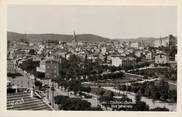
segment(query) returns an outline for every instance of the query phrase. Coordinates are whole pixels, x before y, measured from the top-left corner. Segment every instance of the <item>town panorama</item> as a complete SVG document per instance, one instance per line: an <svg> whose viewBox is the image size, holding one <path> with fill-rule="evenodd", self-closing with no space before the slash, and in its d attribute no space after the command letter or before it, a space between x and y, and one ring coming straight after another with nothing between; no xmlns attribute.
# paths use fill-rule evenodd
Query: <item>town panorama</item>
<svg viewBox="0 0 182 117"><path fill-rule="evenodd" d="M77 34L73 31L73 35L49 34L23 34L11 32L8 32L7 51L7 76L8 80L7 85L7 110L46 110L85 111L176 111L177 93L176 83L177 81L177 37L171 34L157 38L140 38L128 40L113 40L90 34Z"/></svg>

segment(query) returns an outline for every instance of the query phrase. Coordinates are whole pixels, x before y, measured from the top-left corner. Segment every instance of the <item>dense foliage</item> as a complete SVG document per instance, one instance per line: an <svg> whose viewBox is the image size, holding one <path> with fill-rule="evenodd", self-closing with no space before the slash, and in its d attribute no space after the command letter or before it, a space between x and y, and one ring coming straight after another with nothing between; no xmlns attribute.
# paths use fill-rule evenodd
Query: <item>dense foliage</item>
<svg viewBox="0 0 182 117"><path fill-rule="evenodd" d="M153 99L154 100L160 100L165 101L176 102L177 100L177 94L176 90L170 90L169 87L168 82L167 82L163 80L162 80L157 83L151 82L146 82L142 84L138 83L135 83L130 86L122 85L118 87L119 89L119 90L132 92L136 93L140 92L142 96L148 97Z"/></svg>
<svg viewBox="0 0 182 117"><path fill-rule="evenodd" d="M59 109L62 110L79 110L77 111L82 110L102 110L102 109L97 107L93 108L91 107L91 103L84 100L82 100L78 98L69 98L68 96L64 96L61 95L54 97L55 101L55 103L59 105Z"/></svg>

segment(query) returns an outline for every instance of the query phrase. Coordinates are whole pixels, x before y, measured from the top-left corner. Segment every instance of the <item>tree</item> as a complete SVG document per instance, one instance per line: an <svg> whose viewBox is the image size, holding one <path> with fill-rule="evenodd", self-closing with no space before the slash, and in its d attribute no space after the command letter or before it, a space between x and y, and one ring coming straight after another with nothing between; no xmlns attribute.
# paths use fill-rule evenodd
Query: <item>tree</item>
<svg viewBox="0 0 182 117"><path fill-rule="evenodd" d="M115 93L111 91L109 95L110 101L113 100L114 94Z"/></svg>
<svg viewBox="0 0 182 117"><path fill-rule="evenodd" d="M36 82L34 82L36 87L38 87L40 90L42 87L42 82L41 82L37 80L34 81Z"/></svg>
<svg viewBox="0 0 182 117"><path fill-rule="evenodd" d="M140 102L141 100L141 94L139 93L138 92L135 96L135 100L136 102Z"/></svg>
<svg viewBox="0 0 182 117"><path fill-rule="evenodd" d="M75 94L79 91L81 90L82 86L81 87L81 82L78 80L71 80L69 83L69 89L70 91L74 91Z"/></svg>
<svg viewBox="0 0 182 117"><path fill-rule="evenodd" d="M59 109L68 110L90 110L91 108L91 103L88 102L84 100L82 100L78 98L69 98L68 96L64 96L60 95L61 96L57 96L53 99L55 99L55 103L58 104L59 104Z"/></svg>
<svg viewBox="0 0 182 117"><path fill-rule="evenodd" d="M176 102L177 100L177 91L175 90L169 90L168 97L171 101Z"/></svg>
<svg viewBox="0 0 182 117"><path fill-rule="evenodd" d="M135 105L134 105L132 110L135 111L148 111L149 110L149 106L144 102L142 101L138 101L138 103L137 101Z"/></svg>
<svg viewBox="0 0 182 117"><path fill-rule="evenodd" d="M36 53L37 52L33 49L30 49L29 52L30 55L35 55Z"/></svg>
<svg viewBox="0 0 182 117"><path fill-rule="evenodd" d="M155 100L156 98L157 100L160 99L161 95L159 91L155 91L154 93L153 91L153 96L151 97Z"/></svg>
<svg viewBox="0 0 182 117"><path fill-rule="evenodd" d="M88 92L88 94L91 90L91 87L87 87L81 86L81 91Z"/></svg>
<svg viewBox="0 0 182 117"><path fill-rule="evenodd" d="M105 92L104 90L101 90L99 94L101 98L102 96L103 98L103 96Z"/></svg>
<svg viewBox="0 0 182 117"><path fill-rule="evenodd" d="M148 79L148 76L146 75L145 74L143 78L145 79Z"/></svg>
<svg viewBox="0 0 182 117"><path fill-rule="evenodd" d="M56 104L62 104L64 102L62 101L66 101L68 98L68 96L57 95L59 96L55 96L54 99Z"/></svg>
<svg viewBox="0 0 182 117"><path fill-rule="evenodd" d="M166 100L168 98L168 94L169 86L168 82L163 79L162 78L159 82L159 86L161 97L162 100Z"/></svg>

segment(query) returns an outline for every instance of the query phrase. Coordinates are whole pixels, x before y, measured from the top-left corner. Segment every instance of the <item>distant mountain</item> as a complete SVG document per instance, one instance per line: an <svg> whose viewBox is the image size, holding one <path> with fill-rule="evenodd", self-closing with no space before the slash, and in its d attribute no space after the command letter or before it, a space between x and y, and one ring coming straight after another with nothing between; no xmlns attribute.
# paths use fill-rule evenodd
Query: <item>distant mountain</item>
<svg viewBox="0 0 182 117"><path fill-rule="evenodd" d="M8 32L7 35L7 39L9 40L13 40L17 41L18 40L25 39L31 42L33 42L45 40L55 40L69 42L73 39L73 35L57 34L26 34L26 35L24 34L12 32ZM76 34L76 39L79 41L95 42L102 41L100 42L112 41L108 38L106 38L99 36L91 34L78 34L77 36Z"/></svg>
<svg viewBox="0 0 182 117"><path fill-rule="evenodd" d="M18 40L25 39L31 42L33 42L45 40L55 40L69 42L73 39L73 35L59 34L26 34L26 35L21 33L9 32L8 31L7 36L8 40L16 40L14 41ZM152 45L154 40L159 40L160 38L146 37L133 38L119 39L111 39L107 38L92 34L78 34L77 33L76 38L78 41L95 42L108 42L112 41L125 42L123 41L128 42L141 42L145 44L146 46L148 45ZM166 38L167 37L162 37L162 38Z"/></svg>

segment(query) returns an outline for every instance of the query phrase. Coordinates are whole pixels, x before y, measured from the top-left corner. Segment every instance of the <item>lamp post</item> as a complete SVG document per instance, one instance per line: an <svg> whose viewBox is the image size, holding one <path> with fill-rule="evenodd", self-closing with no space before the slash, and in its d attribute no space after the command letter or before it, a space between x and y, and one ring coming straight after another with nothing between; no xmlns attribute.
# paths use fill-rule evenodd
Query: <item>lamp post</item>
<svg viewBox="0 0 182 117"><path fill-rule="evenodd" d="M54 82L52 80L52 85L51 89L52 93L52 105L54 108Z"/></svg>

